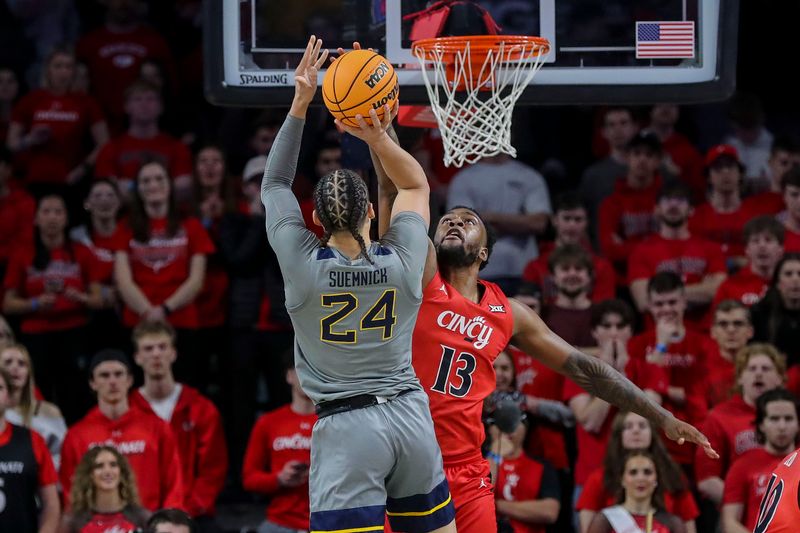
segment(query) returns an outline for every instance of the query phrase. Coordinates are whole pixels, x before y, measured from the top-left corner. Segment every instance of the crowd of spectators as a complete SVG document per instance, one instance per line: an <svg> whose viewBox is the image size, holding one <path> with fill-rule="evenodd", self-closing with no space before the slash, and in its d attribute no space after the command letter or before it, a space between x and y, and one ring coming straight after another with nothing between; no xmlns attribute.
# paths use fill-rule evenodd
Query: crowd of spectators
<svg viewBox="0 0 800 533"><path fill-rule="evenodd" d="M21 2L0 1L0 42L16 43L0 50L0 497L0 530L94 532L100 525L122 531L221 531L228 525L217 518L220 501L261 501L267 506L260 533L308 529L308 476L314 407L299 385L292 362L292 330L283 301L283 282L265 232L259 182L283 111L216 110L201 99L200 1L99 0L85 3L66 1L33 15ZM622 372L675 415L703 429L722 458L718 461L662 438L653 424L633 413L622 413L510 345L496 360L497 391L519 401L526 419L511 432L488 420L486 451L493 468L500 531L605 532L649 517L663 531L752 531L768 471L797 444L800 383L800 140L800 124L768 114L775 104L743 91L724 104L730 112L712 128L701 123L715 108L671 106L584 108L581 135L563 138L565 178L534 169L543 158L492 157L458 171L443 168L437 132L397 128L401 141L422 163L431 180L433 213L461 204L477 208L500 237L483 275L538 312L553 332ZM341 165L358 170L375 188L365 151L338 134L324 111L315 111L295 190L309 228L313 230L311 192L318 178Z"/></svg>

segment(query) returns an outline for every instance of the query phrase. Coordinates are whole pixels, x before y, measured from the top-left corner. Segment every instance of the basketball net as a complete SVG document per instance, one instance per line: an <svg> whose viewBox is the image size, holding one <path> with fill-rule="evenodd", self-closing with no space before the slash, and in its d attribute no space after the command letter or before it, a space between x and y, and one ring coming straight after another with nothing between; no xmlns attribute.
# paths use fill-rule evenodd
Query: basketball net
<svg viewBox="0 0 800 533"><path fill-rule="evenodd" d="M505 153L515 158L517 152L511 144L511 125L514 106L521 94L541 67L550 47L546 39L524 36L491 35L467 37L442 37L415 41L413 51L420 63L425 85L443 140L445 165L460 167L465 163L474 163L482 158Z"/></svg>

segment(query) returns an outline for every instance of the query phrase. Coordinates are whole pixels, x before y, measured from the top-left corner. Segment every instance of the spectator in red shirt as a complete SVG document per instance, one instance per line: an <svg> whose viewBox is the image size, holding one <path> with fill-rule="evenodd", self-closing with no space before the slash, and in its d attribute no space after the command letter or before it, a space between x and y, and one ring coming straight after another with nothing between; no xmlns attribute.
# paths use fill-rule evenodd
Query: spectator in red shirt
<svg viewBox="0 0 800 533"><path fill-rule="evenodd" d="M60 515L60 506L56 487L57 477L47 448L42 438L35 432L25 428L13 425L5 420L5 413L8 406L12 380L5 368L0 368L0 464L5 466L0 476L3 505L0 509L0 530L29 533L55 533Z"/></svg>
<svg viewBox="0 0 800 533"><path fill-rule="evenodd" d="M139 169L146 162L159 161L168 171L173 180L173 189L178 199L187 200L191 193L192 181L191 177L192 169L191 155L186 145L159 129L159 119L163 112L163 103L158 88L150 83L142 80L137 80L125 89L125 112L128 118L128 128L125 133L114 138L103 147L98 154L95 169L95 176L116 179L120 188L125 195L129 196Z"/></svg>
<svg viewBox="0 0 800 533"><path fill-rule="evenodd" d="M227 451L220 416L215 406L195 389L175 381L171 368L177 356L174 344L175 334L173 328L164 322L143 322L135 328L132 335L135 351L135 361L144 373L144 385L132 393L130 399L132 404L159 417L170 425L181 461L183 486L186 497L184 508L200 523L213 524L216 500L223 487L227 470Z"/></svg>
<svg viewBox="0 0 800 533"><path fill-rule="evenodd" d="M555 470L548 462L529 457L523 453L523 445L527 432L527 423L518 419L514 431L502 431L495 422L489 425L488 432L490 451L489 458L496 476L494 480L496 513L498 522L498 530L506 533L544 533L547 526L556 522L560 509L560 494L559 481Z"/></svg>
<svg viewBox="0 0 800 533"><path fill-rule="evenodd" d="M150 513L140 506L139 497L134 476L128 461L115 447L104 445L100 445L92 448L85 453L76 468L70 499L72 508L62 518L59 533L91 533L113 531L133 531L145 526Z"/></svg>
<svg viewBox="0 0 800 533"><path fill-rule="evenodd" d="M652 455L661 473L660 479L664 493L665 510L679 517L684 523L687 533L696 533L695 519L699 512L682 470L670 457L662 441L656 433L657 429L646 419L632 412L621 412L614 417L611 433L602 466L594 470L588 478L576 506L580 520L580 533L585 533L597 513L614 503L619 480L622 474L625 455L634 450L646 450Z"/></svg>
<svg viewBox="0 0 800 533"><path fill-rule="evenodd" d="M748 451L732 466L725 479L725 487L722 510L722 523L726 533L747 533L753 531L759 514L759 508L764 497L771 474L781 461L795 449L800 428L798 424L798 414L800 410L797 399L785 389L774 389L759 396L756 405L756 436L759 446Z"/></svg>
<svg viewBox="0 0 800 533"><path fill-rule="evenodd" d="M692 203L700 203L705 199L706 185L702 172L702 158L699 152L691 143L688 138L675 130L680 114L680 109L676 104L655 104L651 109L649 115L650 120L645 130L656 134L661 141L664 153L663 163L665 170L676 176L692 190Z"/></svg>
<svg viewBox="0 0 800 533"><path fill-rule="evenodd" d="M787 363L790 368L800 362L800 253L786 253L776 266L772 281L769 288L763 298L751 308L754 328L754 339L761 342L767 342L774 345L777 349L786 355Z"/></svg>
<svg viewBox="0 0 800 533"><path fill-rule="evenodd" d="M196 377L198 373L189 359L197 351L196 332L199 322L195 301L204 283L207 256L214 252L214 246L199 220L193 217L182 218L177 211L168 172L162 164L153 162L142 166L137 175L137 185L133 195L130 217L127 226L122 228L115 243L115 279L125 306L123 313L123 324L132 329L140 320L157 321L168 320L178 332L178 353L183 355L177 361L176 376L194 386L203 386Z"/></svg>
<svg viewBox="0 0 800 533"><path fill-rule="evenodd" d="M719 286L725 278L725 262L719 245L691 235L688 228L688 219L691 209L688 189L681 183L665 185L659 193L655 213L659 223L659 232L635 247L628 261L628 276L632 298L641 312L648 309L648 281L659 272L671 272L680 277L684 285L684 292L687 302L691 306L688 318L696 328L702 327L702 318Z"/></svg>
<svg viewBox="0 0 800 533"><path fill-rule="evenodd" d="M10 150L19 155L19 162L25 171L25 179L27 186L39 195L49 192L67 193L68 187L87 176L100 148L108 139L108 129L100 109L91 97L84 94L71 92L71 85L75 75L75 56L65 49L56 49L46 60L43 86L21 98L14 108L9 129L7 143ZM91 136L94 148L88 152L83 148L86 136Z"/></svg>
<svg viewBox="0 0 800 533"><path fill-rule="evenodd" d="M271 532L290 532L299 533L309 528L309 511L308 478L312 428L317 418L313 403L301 388L294 368L293 353L287 353L285 359L288 366L284 377L291 388L292 399L291 403L261 416L252 429L244 460L242 479L244 490L270 495L271 499L266 511L266 520L258 531Z"/></svg>
<svg viewBox="0 0 800 533"><path fill-rule="evenodd" d="M783 226L772 216L765 215L756 217L748 221L744 227L745 254L748 260L747 264L734 274L725 279L717 290L712 304L712 308L725 299L734 299L749 307L758 302L764 295L774 274L775 268L783 254L784 230Z"/></svg>
<svg viewBox="0 0 800 533"><path fill-rule="evenodd" d="M654 457L647 451L637 450L629 453L625 460L621 476L617 483L617 505L606 508L595 516L586 533L626 533L630 531L649 531L655 533L686 533L686 528L678 517L665 511L663 488L659 483L663 476L659 469Z"/></svg>
<svg viewBox="0 0 800 533"><path fill-rule="evenodd" d="M630 107L607 107L602 114L602 137L608 144L610 151L607 157L594 163L585 169L580 181L579 190L583 203L587 210L589 225L592 241L596 246L599 241L597 233L598 223L598 214L601 202L614 192L616 181L627 173L627 145L639 130Z"/></svg>
<svg viewBox="0 0 800 533"><path fill-rule="evenodd" d="M709 354L708 361L707 397L709 408L729 399L736 384L735 365L736 356L746 345L753 336L754 332L750 313L748 308L738 300L729 299L721 301L715 308L710 334L716 345L716 350L712 350Z"/></svg>
<svg viewBox="0 0 800 533"><path fill-rule="evenodd" d="M89 340L91 353L103 348L113 347L122 349L127 347L125 335L121 326L118 310L120 300L113 277L114 259L114 244L120 226L118 219L122 203L122 197L115 183L107 179L100 179L93 182L84 201L84 207L88 215L86 223L74 228L68 233L73 245L83 255L91 257L95 272L95 278L100 285L100 298L99 307L92 310L89 326L93 334Z"/></svg>
<svg viewBox="0 0 800 533"><path fill-rule="evenodd" d="M33 237L35 202L28 194L13 181L12 161L11 154L3 144L0 148L0 276L4 277L6 268L13 251L33 246ZM0 298L2 295L2 289L0 289Z"/></svg>
<svg viewBox="0 0 800 533"><path fill-rule="evenodd" d="M653 214L658 192L662 185L662 180L658 173L662 152L661 143L654 134L641 133L633 137L627 147L627 156L628 170L625 177L617 180L613 193L605 198L599 208L599 240L602 252L618 269L620 273L624 272L626 263L636 245L656 230L656 222Z"/></svg>
<svg viewBox="0 0 800 533"><path fill-rule="evenodd" d="M97 405L81 420L69 428L62 450L62 463L59 476L64 491L65 505L69 507L68 496L71 492L73 477L78 464L85 453L97 445L113 446L128 459L135 477L142 506L152 511L164 507L183 507L185 494L181 477L181 463L170 427L156 416L130 406L127 394L134 383L127 357L121 352L114 350L103 350L94 355L89 365L89 385L97 395Z"/></svg>
<svg viewBox="0 0 800 533"><path fill-rule="evenodd" d="M551 221L556 233L554 243L541 243L538 257L527 265L523 273L523 280L537 283L542 287L547 303L552 303L558 292L553 281L548 262L551 253L555 249L568 244L583 246L591 256L594 273L590 294L591 300L597 302L614 297L616 282L614 268L606 259L594 254L589 243L587 232L587 213L577 193L564 193L556 200Z"/></svg>
<svg viewBox="0 0 800 533"><path fill-rule="evenodd" d="M710 411L703 425L706 434L717 450L720 456L718 460L708 461L698 453L695 458L695 473L699 492L718 506L722 500L724 488L724 479L729 469L743 454L757 445L755 434L755 402L762 393L782 386L786 379L786 365L784 356L773 347L765 344L752 344L740 350L736 357L736 373L737 393L731 399L721 403Z"/></svg>
<svg viewBox="0 0 800 533"><path fill-rule="evenodd" d="M138 78L141 63L146 59L155 59L164 65L172 86L175 86L176 76L173 58L167 43L156 31L144 25L141 21L141 17L146 11L145 3L140 0L114 0L104 3L107 9L103 26L92 31L80 38L76 46L77 58L89 68L92 91L99 101L108 118L112 133L119 134L124 130L124 90Z"/></svg>
<svg viewBox="0 0 800 533"><path fill-rule="evenodd" d="M782 184L783 198L785 209L778 215L778 219L783 222L785 229L785 233L784 248L785 252L800 252L800 166L794 166L782 176Z"/></svg>
<svg viewBox="0 0 800 533"><path fill-rule="evenodd" d="M700 423L704 420L707 411L706 394L706 373L708 353L711 349L711 339L688 328L684 320L686 297L683 281L673 272L661 272L652 277L648 283L649 311L655 327L631 339L628 345L628 351L632 360L647 362L662 369L666 374L667 386L662 399L662 405L676 416ZM670 441L666 445L674 459L682 465L691 465L694 457L694 447L676 445Z"/></svg>
<svg viewBox="0 0 800 533"><path fill-rule="evenodd" d="M782 182L783 177L792 167L800 165L800 141L792 136L779 136L773 141L766 171L769 178L770 186L769 190L760 193L747 198L748 207L755 213L767 215L775 215L784 209Z"/></svg>
<svg viewBox="0 0 800 533"><path fill-rule="evenodd" d="M709 185L708 201L696 207L689 221L689 229L691 234L719 244L731 270L744 264L744 251L742 234L745 223L752 217L753 213L742 200L743 166L734 147L727 145L717 145L709 150L705 159L705 170Z"/></svg>
<svg viewBox="0 0 800 533"><path fill-rule="evenodd" d="M67 211L62 197L49 195L40 200L35 216L34 247L17 250L9 263L4 282L5 292L3 307L5 313L21 315L21 329L24 343L28 348L40 378L39 385L45 397L60 406L68 422L74 421L84 413L91 399L74 390L74 384L82 381L84 374L79 362L86 353L86 336L84 328L88 319L88 310L98 306L100 301L100 286L95 277L91 257L84 255L72 245L66 234Z"/></svg>

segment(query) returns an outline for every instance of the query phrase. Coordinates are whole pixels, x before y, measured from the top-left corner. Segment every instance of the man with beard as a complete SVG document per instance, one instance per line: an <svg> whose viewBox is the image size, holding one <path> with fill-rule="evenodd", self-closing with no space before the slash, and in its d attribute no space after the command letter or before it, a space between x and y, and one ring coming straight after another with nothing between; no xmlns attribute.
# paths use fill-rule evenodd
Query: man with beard
<svg viewBox="0 0 800 533"><path fill-rule="evenodd" d="M492 233L475 210L460 205L449 210L438 222L434 238L429 247L422 280L423 299L413 336L412 363L422 386L428 395L437 438L441 448L445 472L456 508L456 524L460 533L484 533L496 531L494 498L487 461L481 455L484 432L481 416L484 399L495 389L494 360L509 342L573 380L586 390L624 409L631 409L651 419L674 440L695 442L706 447L706 438L693 427L676 419L610 366L596 358L583 354L556 335L525 305L504 295L497 285L478 279L478 273L488 262L494 241ZM396 192L379 161L373 156L373 161L379 180L379 235L383 235L389 227L389 216ZM716 453L709 447L707 451L712 458Z"/></svg>
<svg viewBox="0 0 800 533"><path fill-rule="evenodd" d="M568 244L556 249L549 257L548 266L558 293L551 305L545 305L542 319L552 331L574 346L581 347L589 347L597 345L591 335L591 312L592 303L589 294L594 276L594 271L591 258L583 248L574 244Z"/></svg>
<svg viewBox="0 0 800 533"><path fill-rule="evenodd" d="M667 185L660 190L654 212L659 224L659 231L636 247L629 258L628 277L632 296L639 310L644 312L648 309L647 287L649 279L659 272L671 272L679 276L685 286L685 296L691 310L686 319L698 329L702 328L701 320L718 287L725 280L725 262L719 245L690 235L688 221L691 212L690 192L684 184L676 183Z"/></svg>

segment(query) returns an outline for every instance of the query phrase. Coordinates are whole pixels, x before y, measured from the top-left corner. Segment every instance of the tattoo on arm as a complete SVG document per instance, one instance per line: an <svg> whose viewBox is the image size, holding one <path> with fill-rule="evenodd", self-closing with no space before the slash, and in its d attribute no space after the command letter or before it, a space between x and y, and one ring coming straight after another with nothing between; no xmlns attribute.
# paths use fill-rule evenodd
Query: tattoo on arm
<svg viewBox="0 0 800 533"><path fill-rule="evenodd" d="M610 403L625 411L632 411L652 421L656 426L661 427L665 418L671 416L665 409L649 398L647 394L610 366L597 358L589 356L580 352L573 352L568 356L563 368L564 373L589 393Z"/></svg>

